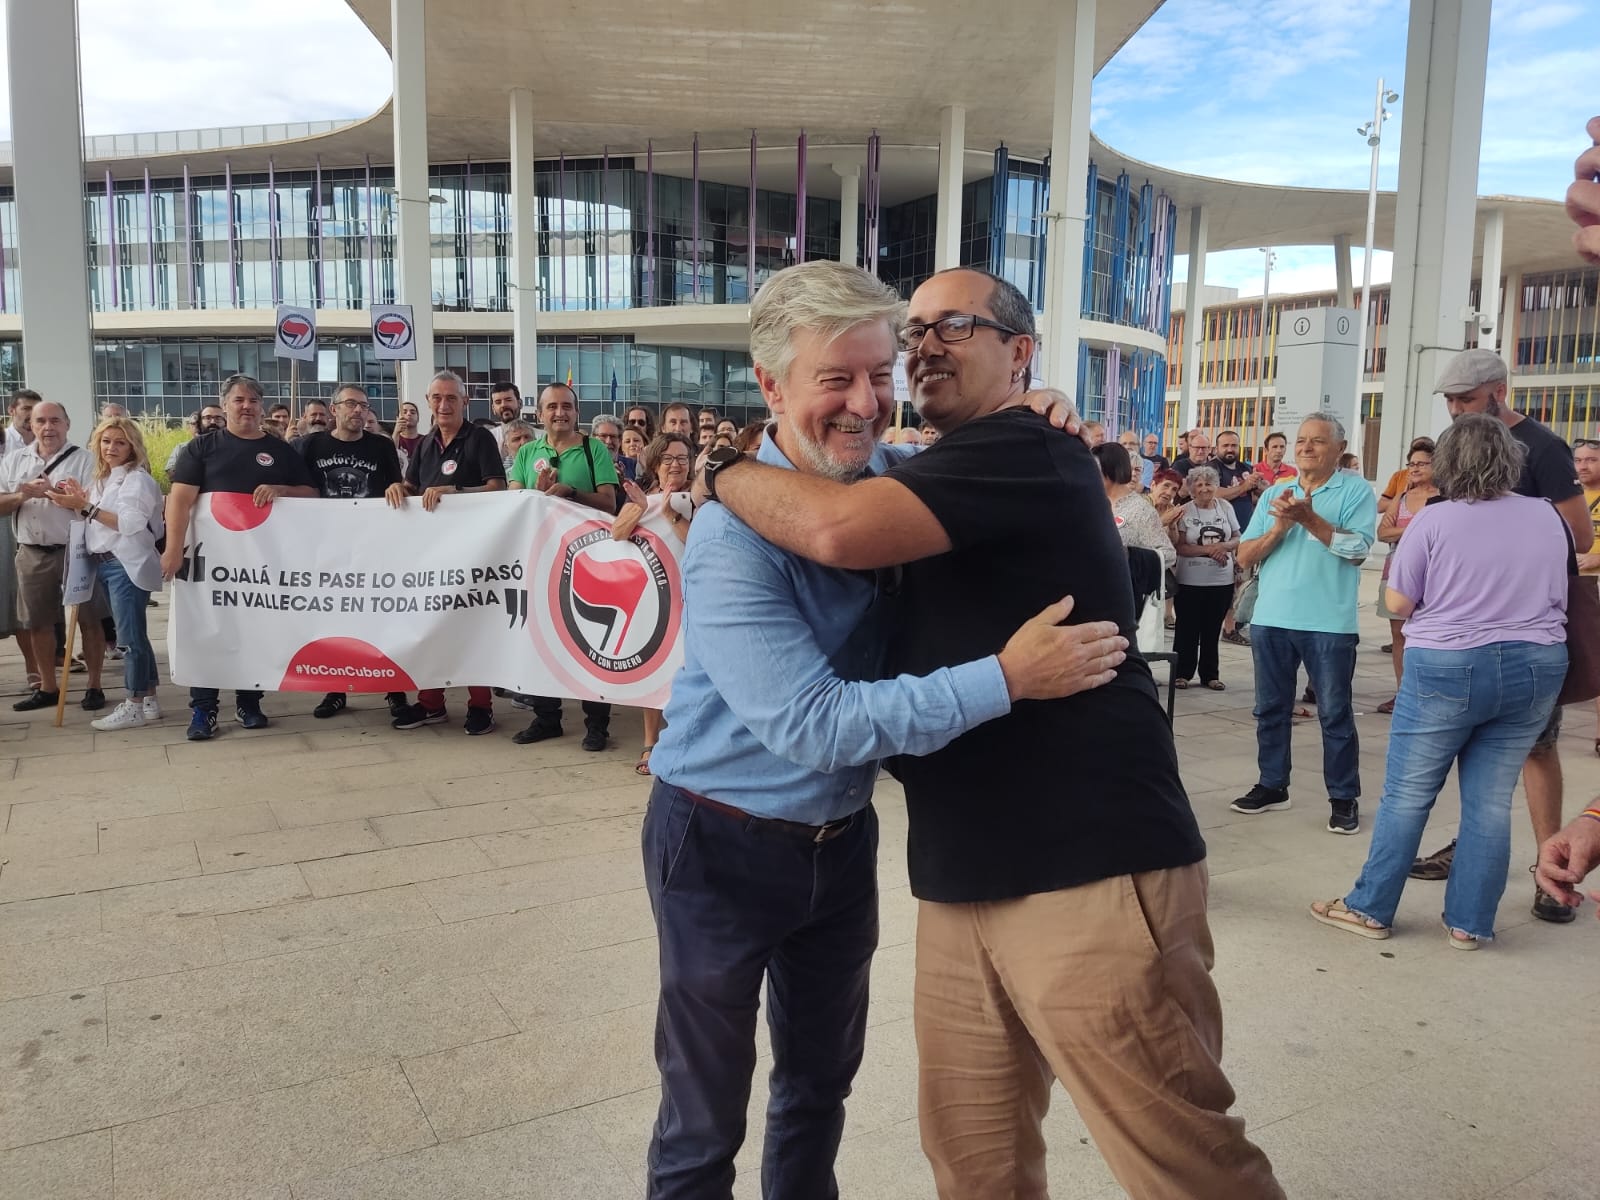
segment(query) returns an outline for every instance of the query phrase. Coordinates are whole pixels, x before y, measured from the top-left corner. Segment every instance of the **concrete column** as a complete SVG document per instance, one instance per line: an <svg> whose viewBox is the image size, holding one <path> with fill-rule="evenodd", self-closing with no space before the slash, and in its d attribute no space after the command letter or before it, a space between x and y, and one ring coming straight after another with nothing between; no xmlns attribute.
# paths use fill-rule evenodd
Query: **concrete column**
<svg viewBox="0 0 1600 1200"><path fill-rule="evenodd" d="M1497 348L1507 367L1508 375L1515 374L1518 331L1519 308L1524 276L1519 269L1508 274L1502 294L1497 329Z"/></svg>
<svg viewBox="0 0 1600 1200"><path fill-rule="evenodd" d="M859 219L860 213L859 186L859 168L856 164L844 163L833 163L833 170L841 178L841 217L839 261L853 265L858 264Z"/></svg>
<svg viewBox="0 0 1600 1200"><path fill-rule="evenodd" d="M1049 188L1052 207L1047 237L1046 299L1042 332L1044 377L1052 385L1072 393L1076 390L1082 296L1082 282L1086 212L1085 188L1088 174L1090 101L1093 74L1097 0L1062 0L1056 5L1057 17L1055 70Z"/></svg>
<svg viewBox="0 0 1600 1200"><path fill-rule="evenodd" d="M940 146L938 171L936 233L934 251L934 270L942 270L960 265L960 237L961 233L965 111L962 105L941 108Z"/></svg>
<svg viewBox="0 0 1600 1200"><path fill-rule="evenodd" d="M1481 258L1479 314L1479 347L1492 350L1497 349L1501 335L1499 323L1500 311L1500 284L1502 265L1504 226L1504 212L1500 208L1487 213Z"/></svg>
<svg viewBox="0 0 1600 1200"><path fill-rule="evenodd" d="M415 362L399 364L399 399L415 401L420 409L421 427L431 427L431 416L424 401L427 382L435 372L430 252L426 64L425 0L391 0L391 52L394 79L392 108L398 229L396 243L397 302L412 305L417 356Z"/></svg>
<svg viewBox="0 0 1600 1200"><path fill-rule="evenodd" d="M17 234L26 384L47 399L65 405L76 441L81 444L92 430L95 407L91 322L86 255L87 236L84 215L76 3L15 3L7 5L7 34Z"/></svg>
<svg viewBox="0 0 1600 1200"><path fill-rule="evenodd" d="M1431 391L1443 364L1463 345L1469 295L1491 0L1411 0L1405 74L1406 94L1396 212L1395 250L1380 449L1376 477L1381 479L1399 467L1413 437L1438 434L1449 420L1443 404Z"/></svg>
<svg viewBox="0 0 1600 1200"><path fill-rule="evenodd" d="M1183 430L1193 429L1199 425L1197 386L1199 368L1204 342L1204 306L1202 296L1205 285L1205 263L1208 241L1208 211L1198 204L1190 210L1188 252L1185 299L1184 347L1180 378L1180 408Z"/></svg>
<svg viewBox="0 0 1600 1200"><path fill-rule="evenodd" d="M517 87L510 92L510 148L512 233L510 275L513 339L513 379L526 395L536 395L538 388L537 363L537 217L533 128L533 102L531 90Z"/></svg>
<svg viewBox="0 0 1600 1200"><path fill-rule="evenodd" d="M1344 235L1336 235L1333 242L1336 276L1337 306L1344 309L1355 308L1353 289L1349 237Z"/></svg>

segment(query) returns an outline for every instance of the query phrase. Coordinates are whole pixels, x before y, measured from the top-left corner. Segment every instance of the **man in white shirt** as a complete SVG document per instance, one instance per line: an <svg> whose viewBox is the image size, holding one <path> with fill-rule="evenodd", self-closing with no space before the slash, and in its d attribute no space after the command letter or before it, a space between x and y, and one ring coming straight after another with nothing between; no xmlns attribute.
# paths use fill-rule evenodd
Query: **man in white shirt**
<svg viewBox="0 0 1600 1200"><path fill-rule="evenodd" d="M504 456L505 450L504 442L508 426L522 419L522 401L519 387L511 381L502 381L492 384L490 394L490 405L491 415L496 423L489 428Z"/></svg>
<svg viewBox="0 0 1600 1200"><path fill-rule="evenodd" d="M39 664L56 663L55 625L63 619L62 588L66 552L73 516L46 498L55 482L70 476L86 489L92 479L93 455L68 441L70 421L62 404L39 400L32 407L33 443L8 454L0 464L0 517L14 515L18 546L16 558L18 620ZM103 590L97 586L93 598L76 609L88 677L82 708L93 711L104 707L101 674L106 645L101 620L111 614ZM58 701L56 680L47 676L29 696L13 705L16 712L55 707Z"/></svg>
<svg viewBox="0 0 1600 1200"><path fill-rule="evenodd" d="M8 409L9 423L4 435L4 455L32 444L31 409L41 398L38 393L30 389L20 389L12 395Z"/></svg>

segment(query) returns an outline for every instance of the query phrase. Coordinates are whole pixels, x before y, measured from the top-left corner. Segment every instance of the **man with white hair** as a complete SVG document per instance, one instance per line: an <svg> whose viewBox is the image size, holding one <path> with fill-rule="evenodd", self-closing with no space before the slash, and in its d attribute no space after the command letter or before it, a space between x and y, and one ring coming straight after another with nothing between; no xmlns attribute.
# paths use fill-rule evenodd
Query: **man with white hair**
<svg viewBox="0 0 1600 1200"><path fill-rule="evenodd" d="M1126 645L1108 621L1059 627L1071 604L1059 601L1015 630L997 656L992 646L951 667L885 677L883 656L894 621L898 575L823 568L766 542L724 507L710 504L693 521L683 562L685 655L650 764L656 778L642 829L646 882L659 934L660 974L656 1045L663 1095L646 1166L648 1200L730 1197L757 1053L756 1024L764 980L773 1054L761 1187L766 1200L806 1200L839 1195L833 1171L851 1082L860 1063L865 1035L869 964L877 942L876 816L870 804L880 757L933 751L963 732L1010 712L1014 701L1070 694L1105 683ZM776 421L757 454L779 474L848 480L883 468L911 453L876 441L892 415L899 299L889 287L854 266L820 260L778 272L763 285L752 308L751 353L757 378ZM739 456L726 446L712 452L709 472Z"/></svg>
<svg viewBox="0 0 1600 1200"><path fill-rule="evenodd" d="M1323 741L1323 772L1330 809L1327 830L1350 835L1359 831L1359 750L1351 697L1356 656L1360 570L1376 535L1377 501L1367 481L1337 469L1347 441L1342 423L1330 413L1316 413L1302 420L1294 443L1298 478L1273 485L1263 493L1241 541L1237 559L1242 569L1259 568L1258 596L1251 624L1259 771L1257 784L1229 806L1236 812L1255 814L1289 808L1290 744L1297 670L1303 662L1316 693Z"/></svg>
<svg viewBox="0 0 1600 1200"><path fill-rule="evenodd" d="M70 420L62 404L41 399L31 406L32 443L8 454L0 464L0 517L15 516L18 547L16 557L18 623L31 644L39 667L57 662L55 626L64 619L62 582L73 514L47 499L57 482L70 477L85 489L91 483L95 457L68 441ZM76 608L83 641L83 655L88 674L82 708L92 711L105 707L100 678L106 649L102 621L111 611L103 588L97 585L91 599ZM57 681L46 674L30 695L12 705L17 712L56 707L59 697Z"/></svg>

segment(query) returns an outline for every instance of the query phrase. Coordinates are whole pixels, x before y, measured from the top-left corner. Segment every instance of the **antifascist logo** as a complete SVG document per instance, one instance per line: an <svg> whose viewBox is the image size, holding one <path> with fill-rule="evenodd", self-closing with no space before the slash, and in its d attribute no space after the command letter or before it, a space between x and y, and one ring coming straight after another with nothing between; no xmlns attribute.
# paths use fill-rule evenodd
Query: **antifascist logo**
<svg viewBox="0 0 1600 1200"><path fill-rule="evenodd" d="M562 541L550 575L549 600L559 639L586 670L598 679L621 683L647 676L661 666L664 655L670 650L677 624L668 571L648 537L637 536L625 541L613 541L608 527L581 526Z"/></svg>
<svg viewBox="0 0 1600 1200"><path fill-rule="evenodd" d="M315 329L312 323L299 314L288 314L277 323L277 338L287 347L293 349L302 349L310 345L315 335Z"/></svg>
<svg viewBox="0 0 1600 1200"><path fill-rule="evenodd" d="M382 345L391 351L404 349L411 344L413 337L412 323L408 318L398 313L388 313L377 319L373 325L373 337Z"/></svg>

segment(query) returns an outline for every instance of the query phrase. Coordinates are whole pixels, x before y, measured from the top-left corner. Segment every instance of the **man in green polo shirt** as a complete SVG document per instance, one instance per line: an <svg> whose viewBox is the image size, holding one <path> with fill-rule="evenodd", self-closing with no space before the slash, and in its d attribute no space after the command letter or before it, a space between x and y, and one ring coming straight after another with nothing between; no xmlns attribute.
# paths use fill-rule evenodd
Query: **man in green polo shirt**
<svg viewBox="0 0 1600 1200"><path fill-rule="evenodd" d="M596 509L608 518L616 513L620 482L608 448L600 440L583 434L579 428L577 397L571 386L558 382L547 385L539 395L538 408L545 430L544 436L520 448L507 477L511 491L532 489ZM513 737L518 744L530 744L562 735L562 701L558 698L532 697L534 718L528 727ZM586 734L582 743L583 749L596 752L606 749L609 734L610 704L584 701Z"/></svg>

